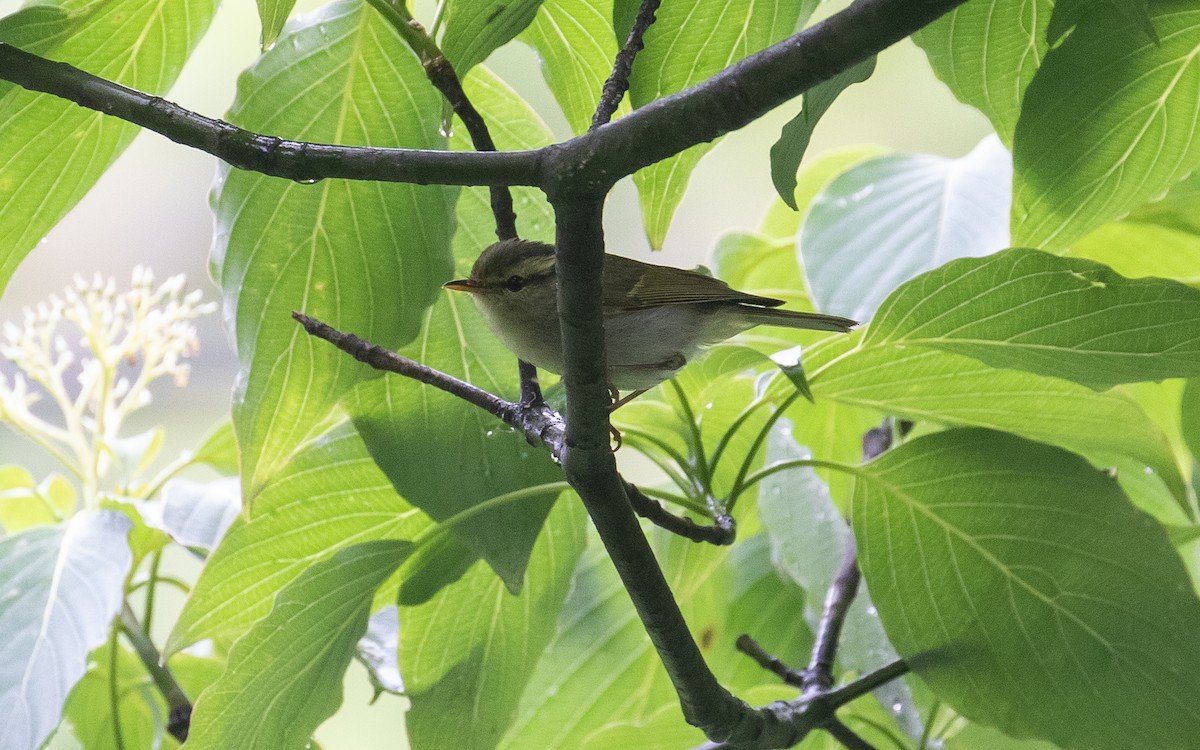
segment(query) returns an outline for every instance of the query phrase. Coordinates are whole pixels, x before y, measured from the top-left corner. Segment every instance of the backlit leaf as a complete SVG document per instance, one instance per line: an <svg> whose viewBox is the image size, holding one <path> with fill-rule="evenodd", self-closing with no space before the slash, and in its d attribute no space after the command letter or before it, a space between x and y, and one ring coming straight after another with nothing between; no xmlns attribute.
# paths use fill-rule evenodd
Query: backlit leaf
<svg viewBox="0 0 1200 750"><path fill-rule="evenodd" d="M1151 19L1160 36L1160 43L1132 30L1126 22L1082 24L1048 55L1028 88L1014 140L1014 191L1012 213L1013 244L1050 249L1067 247L1087 232L1155 198L1200 166L1200 144L1194 124L1200 79L1200 10L1191 0L1163 0L1150 5Z"/></svg>
<svg viewBox="0 0 1200 750"><path fill-rule="evenodd" d="M1200 601L1163 528L1131 505L1115 481L1063 450L986 430L950 430L909 441L864 467L854 499L853 519L860 565L893 645L939 696L966 717L1016 735L1047 738L1064 748L1188 748L1200 730L1200 708L1187 698L1200 692Z"/></svg>
<svg viewBox="0 0 1200 750"><path fill-rule="evenodd" d="M0 169L0 291L5 286L20 262L53 226L73 208L140 131L138 127L54 96L3 85L0 89L0 154L6 154ZM151 94L166 95L209 24L216 9L215 0L181 0L169 2L63 0L53 5L35 4L0 23L0 39L78 67L97 76Z"/></svg>
<svg viewBox="0 0 1200 750"><path fill-rule="evenodd" d="M304 332L290 316L296 309L383 346L394 347L416 335L421 316L450 272L449 239L452 189L342 180L306 185L222 166L213 197L216 227L214 274L222 286L242 368L235 395L234 414L247 502L252 502L266 481L290 460L300 446L328 429L331 409L344 392L374 371ZM438 148L445 145L438 131L442 101L406 44L372 7L349 0L328 5L307 18L239 78L239 92L230 114L231 122L251 130L304 140L357 145Z"/></svg>
<svg viewBox="0 0 1200 750"><path fill-rule="evenodd" d="M883 156L861 162L836 177L813 202L801 231L799 247L810 295L817 309L866 322L895 286L955 258L985 255L1009 246L1007 223L1011 161L998 140L991 136L959 160L923 154Z"/></svg>
<svg viewBox="0 0 1200 750"><path fill-rule="evenodd" d="M59 527L41 527L0 539L0 581L5 581L0 598L0 631L6 635L0 645L0 748L37 748L60 720L67 695L86 670L88 652L103 643L108 636L110 623L121 607L125 578L132 562L127 540L131 523L124 515L110 511L83 511Z"/></svg>

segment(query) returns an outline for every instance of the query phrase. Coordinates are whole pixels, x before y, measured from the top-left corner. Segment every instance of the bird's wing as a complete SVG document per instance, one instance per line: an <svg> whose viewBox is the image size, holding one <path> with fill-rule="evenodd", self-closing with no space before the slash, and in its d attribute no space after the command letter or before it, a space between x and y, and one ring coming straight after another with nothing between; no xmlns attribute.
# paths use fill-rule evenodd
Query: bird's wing
<svg viewBox="0 0 1200 750"><path fill-rule="evenodd" d="M608 312L642 309L655 306L728 301L766 307L773 307L783 304L782 300L749 294L733 289L721 280L693 271L645 263L620 256L606 255L603 305Z"/></svg>

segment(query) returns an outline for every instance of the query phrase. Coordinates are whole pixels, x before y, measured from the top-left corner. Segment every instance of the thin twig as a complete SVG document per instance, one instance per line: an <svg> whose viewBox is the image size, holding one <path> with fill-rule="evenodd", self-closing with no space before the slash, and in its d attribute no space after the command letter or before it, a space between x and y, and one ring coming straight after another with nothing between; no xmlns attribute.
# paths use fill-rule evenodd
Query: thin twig
<svg viewBox="0 0 1200 750"><path fill-rule="evenodd" d="M677 516L667 511L660 503L646 495L634 485L625 482L626 493L634 510L638 515L675 534L696 542L705 542L716 545L731 545L736 537L736 522L729 514L718 513L714 516L713 525L701 525L684 516Z"/></svg>
<svg viewBox="0 0 1200 750"><path fill-rule="evenodd" d="M834 684L833 669L842 628L850 606L857 593L861 577L857 564L855 540L851 534L847 539L846 546L837 572L827 591L822 615L814 642L810 663L805 672L805 689L827 690Z"/></svg>
<svg viewBox="0 0 1200 750"><path fill-rule="evenodd" d="M843 555L838 569L826 593L822 616L814 642L811 661L806 671L805 690L827 691L833 684L833 669L843 624L858 590L861 579L861 573L857 565L855 538L849 533ZM889 417L879 426L865 432L862 439L862 454L864 463L873 460L891 447L894 433L893 422Z"/></svg>
<svg viewBox="0 0 1200 750"><path fill-rule="evenodd" d="M565 439L565 429L561 417L547 406L526 406L508 401L466 382L345 332L340 331L316 319L298 312L293 312L293 318L299 322L309 334L327 341L362 362L376 369L399 374L440 389L486 411L524 434L530 443L546 445L556 457L561 454Z"/></svg>
<svg viewBox="0 0 1200 750"><path fill-rule="evenodd" d="M421 24L412 18L403 0L369 0L372 4L390 21L418 56L429 80L439 91L462 122L477 152L496 152L497 148L485 120L469 99L453 66ZM505 185L491 185L489 189L491 210L494 218L496 236L500 240L516 239L518 235L513 200L510 188ZM523 361L518 361L521 388L521 404L528 406L541 406L544 402L535 367Z"/></svg>
<svg viewBox="0 0 1200 750"><path fill-rule="evenodd" d="M898 659L843 686L826 692L824 697L838 707L844 705L909 672L910 668L906 661Z"/></svg>
<svg viewBox="0 0 1200 750"><path fill-rule="evenodd" d="M647 30L655 22L655 14L660 4L660 0L642 0L639 10L623 47L616 55L612 72L604 84L598 105L592 120L591 130L609 122L629 88L629 81L634 61L637 55L644 47L644 36Z"/></svg>
<svg viewBox="0 0 1200 750"><path fill-rule="evenodd" d="M392 24L418 56L428 79L443 96L464 125L475 149L480 152L493 152L498 151L485 121L469 99L453 66L429 34L409 13L404 0L370 0L371 4ZM516 220L511 193L508 187L503 185L492 185L490 189L491 207L495 222L497 238L501 240L517 238Z"/></svg>
<svg viewBox="0 0 1200 750"><path fill-rule="evenodd" d="M875 750L874 746L867 742L847 726L841 721L835 718L827 722L822 728L826 731L845 747L851 750Z"/></svg>
<svg viewBox="0 0 1200 750"><path fill-rule="evenodd" d="M735 643L737 650L749 656L757 662L760 667L777 675L786 683L795 687L802 688L804 683L804 673L790 668L779 658L769 653L753 638L747 634L742 634L737 639Z"/></svg>
<svg viewBox="0 0 1200 750"><path fill-rule="evenodd" d="M834 690L833 669L843 624L860 584L861 576L857 563L854 538L850 534L837 572L826 593L822 615L808 667L801 671L790 668L778 658L768 653L750 636L744 634L737 639L737 648L752 658L763 668L777 675L787 683L800 688L803 692L798 702L814 717L815 725L829 732L841 743L852 750L872 750L872 746L835 718L837 708L906 673L910 669L904 660L899 660ZM879 426L863 433L863 462L873 460L891 447L895 428L890 417ZM727 746L717 743L713 748Z"/></svg>
<svg viewBox="0 0 1200 750"><path fill-rule="evenodd" d="M167 728L168 732L180 742L184 742L188 736L192 711L192 703L163 660L160 653L137 619L132 609L125 602L120 617L122 629L128 639L167 703L169 711Z"/></svg>

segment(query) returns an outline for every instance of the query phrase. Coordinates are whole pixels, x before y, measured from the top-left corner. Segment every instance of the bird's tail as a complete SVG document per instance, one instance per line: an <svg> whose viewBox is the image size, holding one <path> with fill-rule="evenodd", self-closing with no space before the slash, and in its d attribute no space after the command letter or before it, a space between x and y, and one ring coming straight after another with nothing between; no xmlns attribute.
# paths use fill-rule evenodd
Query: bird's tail
<svg viewBox="0 0 1200 750"><path fill-rule="evenodd" d="M742 305L741 308L747 322L757 325L764 325L803 329L840 332L848 332L860 323L853 320L835 315Z"/></svg>

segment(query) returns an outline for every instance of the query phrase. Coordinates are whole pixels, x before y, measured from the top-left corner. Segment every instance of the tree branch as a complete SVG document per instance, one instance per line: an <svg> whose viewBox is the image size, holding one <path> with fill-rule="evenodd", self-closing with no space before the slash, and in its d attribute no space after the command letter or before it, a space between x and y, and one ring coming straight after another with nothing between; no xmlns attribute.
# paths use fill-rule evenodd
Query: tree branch
<svg viewBox="0 0 1200 750"><path fill-rule="evenodd" d="M249 132L222 121L200 115L170 102L97 77L66 64L53 62L0 42L0 78L32 90L52 94L162 134L173 141L212 154L235 167L305 183L327 178L337 178L423 184L478 185L539 185L542 181L542 154L538 151L498 152L460 152L330 145L294 141Z"/></svg>
<svg viewBox="0 0 1200 750"><path fill-rule="evenodd" d="M835 718L826 723L824 729L844 746L850 750L874 750L873 746L864 740L841 721Z"/></svg>
<svg viewBox="0 0 1200 750"><path fill-rule="evenodd" d="M564 143L524 152L450 152L311 144L254 134L99 78L62 63L54 63L0 42L0 78L33 90L55 95L158 132L174 141L211 153L235 167L303 182L335 178L430 184L477 185L537 185L551 193L561 192L560 185L601 191L638 169L742 127L774 108L920 29L966 0L859 0L849 8L724 70L701 84L642 107L627 116Z"/></svg>
<svg viewBox="0 0 1200 750"><path fill-rule="evenodd" d="M531 444L541 444L547 446L556 458L561 455L565 441L565 428L561 417L546 405L527 405L510 402L464 381L364 340L354 335L340 331L316 319L299 312L293 312L293 318L301 324L309 334L327 341L373 368L402 375L442 390L488 412L509 426L522 432Z"/></svg>
<svg viewBox="0 0 1200 750"><path fill-rule="evenodd" d="M602 217L603 197L585 195L569 197L550 195L556 216L558 304L565 365L563 375L567 397L567 432L562 464L567 478L581 498L678 694L686 720L711 735L726 736L751 709L721 686L705 662L685 622L674 597L635 516L609 446L608 378L604 347L601 284L604 260Z"/></svg>
<svg viewBox="0 0 1200 750"><path fill-rule="evenodd" d="M710 141L749 124L772 109L910 35L966 0L859 0L845 10L747 58L695 86L647 104L621 119L564 143L552 159L570 161L576 168L568 174L572 183L609 184L640 169L701 143ZM548 179L563 173L561 168L548 168Z"/></svg>
<svg viewBox="0 0 1200 750"><path fill-rule="evenodd" d="M766 651L754 638L747 634L741 634L735 642L736 649L756 661L760 667L775 674L786 683L801 689L804 685L804 673L788 667L782 660Z"/></svg>
<svg viewBox="0 0 1200 750"><path fill-rule="evenodd" d="M605 83L591 125L591 130L609 122L629 88L629 80L635 58L644 47L644 34L654 22L656 12L660 4L660 0L642 0L640 7L623 48L616 55L612 72Z"/></svg>

